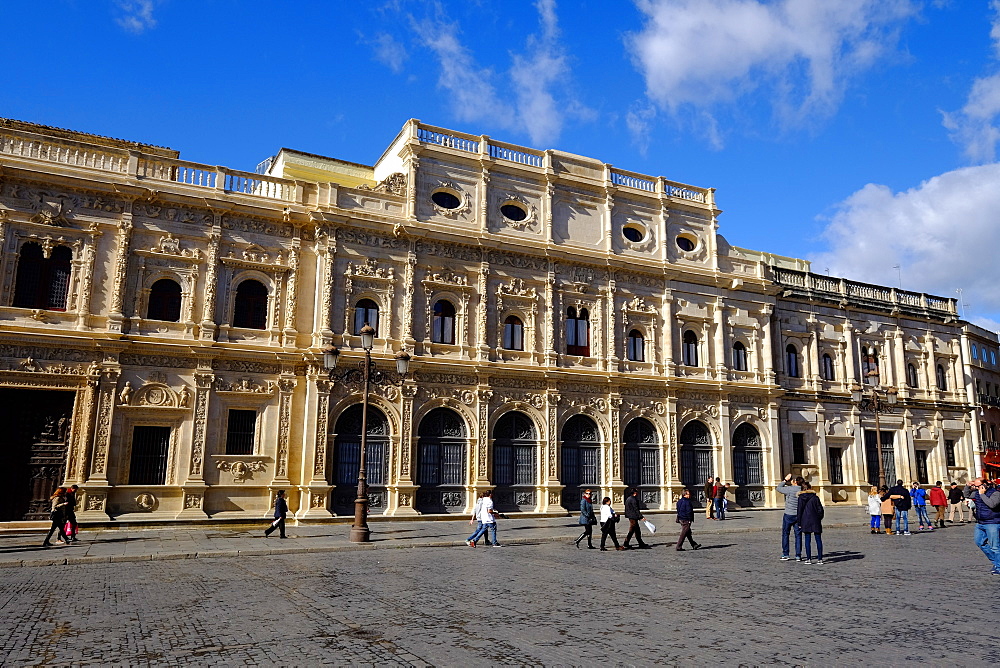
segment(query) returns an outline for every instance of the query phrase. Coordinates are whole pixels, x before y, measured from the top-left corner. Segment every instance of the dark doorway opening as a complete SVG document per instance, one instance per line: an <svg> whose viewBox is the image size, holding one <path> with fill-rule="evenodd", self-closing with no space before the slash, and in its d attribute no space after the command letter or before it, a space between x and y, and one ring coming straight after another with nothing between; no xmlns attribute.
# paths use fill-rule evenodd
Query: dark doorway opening
<svg viewBox="0 0 1000 668"><path fill-rule="evenodd" d="M49 515L49 496L64 480L70 424L76 392L69 391L0 389L0 421L5 433L0 442L0 521L45 520Z"/></svg>

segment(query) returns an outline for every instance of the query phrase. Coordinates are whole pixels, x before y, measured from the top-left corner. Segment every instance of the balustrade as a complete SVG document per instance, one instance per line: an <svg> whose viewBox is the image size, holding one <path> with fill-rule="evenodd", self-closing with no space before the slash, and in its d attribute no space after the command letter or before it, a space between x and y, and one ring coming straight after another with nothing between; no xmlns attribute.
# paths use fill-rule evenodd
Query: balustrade
<svg viewBox="0 0 1000 668"><path fill-rule="evenodd" d="M106 149L76 141L42 136L16 130L7 129L0 132L0 153L13 156L57 163L73 167L80 167L118 173L125 172L128 161L128 153L123 150Z"/></svg>
<svg viewBox="0 0 1000 668"><path fill-rule="evenodd" d="M853 297L888 304L922 308L951 314L955 313L955 300L931 296L921 293L909 292L875 285L815 275L810 273L772 266L771 271L774 282L783 285L808 289L818 292L834 294L840 297Z"/></svg>

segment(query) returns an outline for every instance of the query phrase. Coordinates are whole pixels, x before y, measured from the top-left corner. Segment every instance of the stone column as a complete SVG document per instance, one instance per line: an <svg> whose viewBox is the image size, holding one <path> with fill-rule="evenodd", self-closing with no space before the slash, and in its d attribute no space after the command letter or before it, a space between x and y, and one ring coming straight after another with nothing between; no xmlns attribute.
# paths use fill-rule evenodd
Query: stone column
<svg viewBox="0 0 1000 668"><path fill-rule="evenodd" d="M412 423L414 399L417 391L417 386L414 381L408 380L403 385L400 392L401 422L399 441L398 471L395 477L394 484L390 483L389 494L395 497L393 515L417 515L415 504L417 487L413 484L412 468L411 463L415 461L413 429Z"/></svg>
<svg viewBox="0 0 1000 668"><path fill-rule="evenodd" d="M545 332L544 336L545 348L545 365L554 367L558 361L558 354L556 350L557 343L560 339L556 335L555 328L562 322L560 317L561 309L561 304L558 293L555 288L556 278L556 262L549 260L548 265L545 288L545 303L546 307L543 317Z"/></svg>
<svg viewBox="0 0 1000 668"><path fill-rule="evenodd" d="M314 365L310 368L309 381L309 393L314 400L307 403L315 405L314 426L311 448L313 454L311 472L308 476L308 485L302 489L302 509L298 517L318 518L332 516L328 497L331 487L327 478L328 457L330 441L329 430L330 390L332 385L321 369Z"/></svg>
<svg viewBox="0 0 1000 668"><path fill-rule="evenodd" d="M539 501L539 512L545 512L551 509L556 510L560 508L562 486L559 481L558 470L558 451L559 441L557 427L557 409L561 396L551 388L546 394L547 434L542 450L542 471L541 484L536 491Z"/></svg>
<svg viewBox="0 0 1000 668"><path fill-rule="evenodd" d="M209 242L207 250L204 298L200 328L200 340L213 340L216 332L215 314L216 310L218 274L218 257L221 234L221 229L218 219L209 234Z"/></svg>
<svg viewBox="0 0 1000 668"><path fill-rule="evenodd" d="M323 225L317 229L317 240L315 246L317 257L317 282L320 286L317 301L316 312L316 335L314 335L314 347L320 347L330 343L333 335L332 328L332 302L335 274L334 267L336 259L337 247L336 237Z"/></svg>
<svg viewBox="0 0 1000 668"><path fill-rule="evenodd" d="M625 485L622 471L623 467L621 459L623 446L623 438L620 420L621 414L622 399L618 392L611 392L609 400L610 423L612 432L609 436L610 448L611 475L608 481L608 495L614 498L616 492L624 493Z"/></svg>
<svg viewBox="0 0 1000 668"><path fill-rule="evenodd" d="M413 316L415 288L415 268L417 263L416 246L416 240L410 240L404 273L404 279L402 303L402 331L399 335L405 347L413 351L415 345Z"/></svg>
<svg viewBox="0 0 1000 668"><path fill-rule="evenodd" d="M288 259L289 269L287 273L286 293L283 303L284 328L282 334L282 345L286 348L295 348L297 336L296 324L298 288L298 272L300 260L301 243L300 238L301 228L295 227L295 235L292 241Z"/></svg>
<svg viewBox="0 0 1000 668"><path fill-rule="evenodd" d="M83 511L77 513L78 519L85 521L105 521L109 518L106 512L110 486L107 473L115 406L117 398L117 388L120 372L119 368L104 368L97 377L91 380L96 383L97 404L94 428L94 436L89 475L84 485L85 497Z"/></svg>
<svg viewBox="0 0 1000 668"><path fill-rule="evenodd" d="M123 306L130 254L130 243L133 224L131 209L131 203L127 203L128 208L121 216L117 237L117 246L114 272L111 282L112 293L107 328L109 332L121 332L124 323ZM89 311L89 292L81 289L81 300L86 301L88 305L87 309L80 308L82 318L85 311Z"/></svg>
<svg viewBox="0 0 1000 668"><path fill-rule="evenodd" d="M272 483L286 485L290 483L288 466L289 458L289 450L292 416L292 394L297 383L296 379L293 375L283 372L279 379L277 384L279 392L279 416L275 465L275 476Z"/></svg>
<svg viewBox="0 0 1000 668"><path fill-rule="evenodd" d="M80 252L82 257L80 263L81 275L79 283L79 292L76 307L78 311L77 330L85 330L89 328L89 323L95 264L97 252L96 246L99 242L99 234L95 234L95 236L81 247Z"/></svg>
<svg viewBox="0 0 1000 668"><path fill-rule="evenodd" d="M489 360L489 345L487 339L488 324L487 320L488 316L488 279L490 272L490 264L486 261L481 262L478 278L478 284L479 300L477 306L476 336L477 340L477 359L484 362Z"/></svg>

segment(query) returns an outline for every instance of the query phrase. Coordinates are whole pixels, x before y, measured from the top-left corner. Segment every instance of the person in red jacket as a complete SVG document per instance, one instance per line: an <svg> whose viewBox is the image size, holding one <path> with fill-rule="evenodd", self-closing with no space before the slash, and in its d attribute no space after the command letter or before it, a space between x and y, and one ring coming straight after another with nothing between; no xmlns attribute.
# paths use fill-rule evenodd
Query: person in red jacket
<svg viewBox="0 0 1000 668"><path fill-rule="evenodd" d="M933 523L940 528L944 528L945 524L945 513L948 502L947 496L942 487L942 481L937 481L935 487L931 488L930 493L930 502L936 511L936 516Z"/></svg>

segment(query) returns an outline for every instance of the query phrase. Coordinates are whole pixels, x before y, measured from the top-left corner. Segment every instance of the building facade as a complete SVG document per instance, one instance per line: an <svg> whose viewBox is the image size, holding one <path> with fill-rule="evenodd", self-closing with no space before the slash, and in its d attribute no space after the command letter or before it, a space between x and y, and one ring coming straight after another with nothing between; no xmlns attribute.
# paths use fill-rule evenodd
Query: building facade
<svg viewBox="0 0 1000 668"><path fill-rule="evenodd" d="M872 477L874 418L851 405L850 388L877 368L882 384L900 387L897 411L881 417L884 460L900 478L965 479L976 470L983 450L968 379L968 326L957 318L954 300L815 275L804 261L732 247L719 234L714 191L622 170L592 159L553 150L540 151L409 121L372 168L282 148L252 173L184 161L173 150L13 121L0 123L0 411L13 436L0 461L10 494L0 507L0 521L43 518L52 486L77 483L84 491L80 517L89 520L186 520L261 517L278 489L290 490L290 507L302 522L352 513L360 450L360 392L328 378L321 352L330 343L342 348L341 364L362 360L359 330L367 322L377 329L374 356L385 367L400 349L413 355L410 378L400 387L375 387L370 400L367 461L372 514L466 513L480 489L493 488L500 508L544 514L577 508L580 488L592 486L620 502L626 486L637 486L648 509L670 509L684 486L699 487L709 475L732 482L740 505L775 507L774 485L789 471L800 471L816 483L828 502L861 502Z"/></svg>

